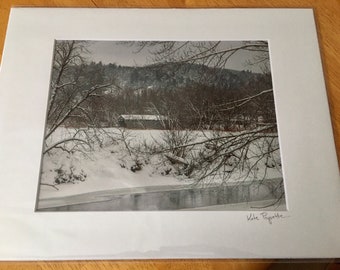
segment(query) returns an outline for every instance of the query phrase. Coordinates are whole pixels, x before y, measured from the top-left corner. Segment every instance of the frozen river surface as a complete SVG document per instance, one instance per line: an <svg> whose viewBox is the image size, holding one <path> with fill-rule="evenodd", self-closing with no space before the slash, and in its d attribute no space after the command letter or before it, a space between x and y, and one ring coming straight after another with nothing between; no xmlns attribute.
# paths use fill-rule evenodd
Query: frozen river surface
<svg viewBox="0 0 340 270"><path fill-rule="evenodd" d="M102 191L58 198L41 200L38 206L38 211L144 211L167 210L188 210L192 209L211 210L224 210L224 207L215 207L213 206L232 205L239 205L241 209L234 207L237 210L256 210L251 207L258 205L262 201L275 201L282 197L283 191L281 178L263 180L262 183L256 182L251 182L235 183L222 186L220 185L201 188L187 185L169 186L159 186L140 188L130 188ZM260 205L264 206L262 202Z"/></svg>

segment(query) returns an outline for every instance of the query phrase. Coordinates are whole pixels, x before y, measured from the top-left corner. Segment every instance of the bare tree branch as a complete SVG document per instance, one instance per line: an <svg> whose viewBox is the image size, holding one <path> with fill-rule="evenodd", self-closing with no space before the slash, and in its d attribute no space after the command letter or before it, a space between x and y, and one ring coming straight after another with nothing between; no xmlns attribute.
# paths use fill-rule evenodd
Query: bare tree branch
<svg viewBox="0 0 340 270"><path fill-rule="evenodd" d="M65 139L57 142L50 146L46 149L43 151L43 155L44 154L48 152L52 149L58 146L58 145L73 141L78 141L88 145L90 144L86 141L78 138L71 137L73 138L71 138Z"/></svg>
<svg viewBox="0 0 340 270"><path fill-rule="evenodd" d="M100 89L105 88L111 85L111 83L103 85L95 86L94 86L86 92L87 92L81 99L71 106L71 107L58 122L54 124L45 136L45 140L64 122L72 112L76 109L85 101L90 97L92 93Z"/></svg>

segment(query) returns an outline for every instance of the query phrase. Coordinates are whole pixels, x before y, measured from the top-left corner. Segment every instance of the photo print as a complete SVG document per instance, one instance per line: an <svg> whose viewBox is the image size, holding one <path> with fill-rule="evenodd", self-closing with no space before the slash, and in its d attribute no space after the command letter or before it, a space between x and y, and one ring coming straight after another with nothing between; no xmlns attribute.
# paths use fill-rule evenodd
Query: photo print
<svg viewBox="0 0 340 270"><path fill-rule="evenodd" d="M97 41L55 40L54 50L37 200L36 211L169 211L177 210L224 211L286 211L286 203L275 108L268 42L263 40L237 41Z"/></svg>

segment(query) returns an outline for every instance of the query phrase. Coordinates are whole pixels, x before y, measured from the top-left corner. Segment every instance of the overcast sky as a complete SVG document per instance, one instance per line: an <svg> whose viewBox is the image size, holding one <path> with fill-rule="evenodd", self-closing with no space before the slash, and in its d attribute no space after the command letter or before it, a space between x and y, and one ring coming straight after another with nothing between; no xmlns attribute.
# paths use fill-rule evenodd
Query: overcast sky
<svg viewBox="0 0 340 270"><path fill-rule="evenodd" d="M148 64L152 64L151 55L146 48L140 52L136 52L138 47L134 46L129 46L120 42L114 41L91 41L88 48L90 54L86 56L89 61L99 62L100 61L104 64L115 63L119 65L126 66L143 66ZM225 68L237 70L251 70L255 72L261 72L260 67L245 65L246 61L252 59L255 53L243 50L233 55L228 61ZM235 41L224 41L220 43L222 47L227 48L235 47L241 45L241 42Z"/></svg>

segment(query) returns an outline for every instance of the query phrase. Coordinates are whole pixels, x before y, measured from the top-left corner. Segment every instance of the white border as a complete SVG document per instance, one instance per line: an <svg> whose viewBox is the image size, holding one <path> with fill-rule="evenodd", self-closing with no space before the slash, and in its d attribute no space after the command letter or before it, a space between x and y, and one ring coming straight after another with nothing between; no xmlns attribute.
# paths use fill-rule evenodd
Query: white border
<svg viewBox="0 0 340 270"><path fill-rule="evenodd" d="M340 182L316 33L312 9L195 9L191 10L161 9L78 9L14 8L11 12L0 77L0 260L71 259L190 258L305 258L339 257L340 253ZM247 221L248 212L106 212L34 213L48 92L54 39L121 40L270 40L270 45L276 107L278 120L288 207L286 218L274 219L272 226L265 220Z"/></svg>

